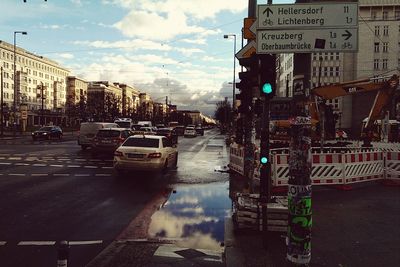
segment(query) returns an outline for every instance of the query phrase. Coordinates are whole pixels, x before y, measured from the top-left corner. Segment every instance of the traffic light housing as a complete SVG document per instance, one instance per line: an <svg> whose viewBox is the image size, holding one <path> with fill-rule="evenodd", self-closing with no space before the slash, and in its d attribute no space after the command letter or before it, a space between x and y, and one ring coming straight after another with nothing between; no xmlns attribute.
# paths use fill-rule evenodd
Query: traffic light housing
<svg viewBox="0 0 400 267"><path fill-rule="evenodd" d="M264 96L267 99L271 99L275 96L276 92L276 60L274 55L264 54L260 55L258 55L260 63L259 68L259 76L260 96Z"/></svg>
<svg viewBox="0 0 400 267"><path fill-rule="evenodd" d="M239 64L247 69L239 73L240 82L236 84L236 88L240 89L240 93L236 95L236 99L240 100L242 102L238 108L238 113L249 113L252 109L252 88L258 86L259 82L258 83L259 60L257 55L253 54L251 57L244 58L239 59Z"/></svg>

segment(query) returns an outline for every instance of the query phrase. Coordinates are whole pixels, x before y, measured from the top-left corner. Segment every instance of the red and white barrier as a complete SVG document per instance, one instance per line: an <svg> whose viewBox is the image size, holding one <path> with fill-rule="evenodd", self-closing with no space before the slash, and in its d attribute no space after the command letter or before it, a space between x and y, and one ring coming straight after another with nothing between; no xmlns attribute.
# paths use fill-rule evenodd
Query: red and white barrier
<svg viewBox="0 0 400 267"><path fill-rule="evenodd" d="M391 181L396 183L400 183L400 151L396 151L398 152L386 152L385 163L385 180L387 181Z"/></svg>
<svg viewBox="0 0 400 267"><path fill-rule="evenodd" d="M239 145L235 143L230 146L230 157L229 168L234 171L242 175L244 175L244 150L243 146Z"/></svg>

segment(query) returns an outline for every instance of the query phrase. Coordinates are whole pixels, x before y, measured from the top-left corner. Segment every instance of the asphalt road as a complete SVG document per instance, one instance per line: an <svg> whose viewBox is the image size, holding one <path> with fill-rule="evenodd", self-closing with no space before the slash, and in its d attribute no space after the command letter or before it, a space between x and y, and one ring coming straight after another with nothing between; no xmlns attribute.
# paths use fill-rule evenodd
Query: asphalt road
<svg viewBox="0 0 400 267"><path fill-rule="evenodd" d="M165 174L137 173L121 179L116 179L112 174L112 158L97 157L93 159L89 150L83 152L75 141L26 143L21 140L12 144L2 143L0 152L0 266L54 266L57 258L57 242L61 240L75 241L71 245L69 266L84 266L111 242L117 238L131 238L138 234L127 231L131 222L159 195L167 196L173 192L178 194L186 190L177 189L177 185L189 185L227 182L227 175L215 173L214 169L226 159L226 152L221 145L223 137L217 137L217 132L207 131L204 137L180 138L178 168ZM214 160L210 160L210 154Z"/></svg>

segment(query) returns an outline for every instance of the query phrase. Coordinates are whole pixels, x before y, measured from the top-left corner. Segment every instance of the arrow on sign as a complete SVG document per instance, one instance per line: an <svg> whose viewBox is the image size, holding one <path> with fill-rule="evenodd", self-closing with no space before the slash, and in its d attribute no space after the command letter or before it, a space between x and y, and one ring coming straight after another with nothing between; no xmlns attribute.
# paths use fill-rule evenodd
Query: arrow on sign
<svg viewBox="0 0 400 267"><path fill-rule="evenodd" d="M251 56L252 54L256 53L256 42L253 40L246 45L235 55L238 60L243 58L247 58Z"/></svg>
<svg viewBox="0 0 400 267"><path fill-rule="evenodd" d="M344 30L347 32L344 34L342 34L342 37L346 37L345 41L346 40L348 40L352 35L348 30Z"/></svg>
<svg viewBox="0 0 400 267"><path fill-rule="evenodd" d="M273 14L273 12L268 6L267 9L266 8L263 12L263 14L267 13L267 17L269 17L270 14Z"/></svg>

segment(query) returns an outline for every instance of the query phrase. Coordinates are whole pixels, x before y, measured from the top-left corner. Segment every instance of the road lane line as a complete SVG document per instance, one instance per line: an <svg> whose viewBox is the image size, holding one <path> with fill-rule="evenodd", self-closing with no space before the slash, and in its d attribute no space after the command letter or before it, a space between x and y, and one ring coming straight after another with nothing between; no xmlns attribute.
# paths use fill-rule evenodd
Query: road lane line
<svg viewBox="0 0 400 267"><path fill-rule="evenodd" d="M84 177L89 176L91 175L89 174L75 174L74 176Z"/></svg>
<svg viewBox="0 0 400 267"><path fill-rule="evenodd" d="M2 246L6 245L7 242L5 241L0 241L0 246Z"/></svg>
<svg viewBox="0 0 400 267"><path fill-rule="evenodd" d="M70 241L68 242L70 246L71 245L88 245L97 244L101 244L104 242L101 240L94 240L90 241Z"/></svg>
<svg viewBox="0 0 400 267"><path fill-rule="evenodd" d="M55 176L70 176L70 174L55 174L57 173L53 174Z"/></svg>
<svg viewBox="0 0 400 267"><path fill-rule="evenodd" d="M0 162L0 165L11 165L11 163Z"/></svg>
<svg viewBox="0 0 400 267"><path fill-rule="evenodd" d="M78 168L82 166L76 165L67 165L68 168Z"/></svg>
<svg viewBox="0 0 400 267"><path fill-rule="evenodd" d="M23 246L51 246L56 244L56 241L21 241L16 245Z"/></svg>
<svg viewBox="0 0 400 267"><path fill-rule="evenodd" d="M48 165L51 167L64 167L64 165Z"/></svg>
<svg viewBox="0 0 400 267"><path fill-rule="evenodd" d="M6 157L0 157L0 159L6 159Z"/></svg>
<svg viewBox="0 0 400 267"><path fill-rule="evenodd" d="M88 161L85 159L75 159L75 161Z"/></svg>
<svg viewBox="0 0 400 267"><path fill-rule="evenodd" d="M91 168L89 169L99 168L96 166L84 166L84 168Z"/></svg>
<svg viewBox="0 0 400 267"><path fill-rule="evenodd" d="M104 166L100 168L104 169L113 169L113 167L108 167L107 167Z"/></svg>
<svg viewBox="0 0 400 267"><path fill-rule="evenodd" d="M32 176L48 176L48 174L32 174Z"/></svg>
<svg viewBox="0 0 400 267"><path fill-rule="evenodd" d="M34 164L31 166L40 167L45 167L48 165L46 164Z"/></svg>
<svg viewBox="0 0 400 267"><path fill-rule="evenodd" d="M7 175L14 176L25 176L26 174L12 173L11 173Z"/></svg>
<svg viewBox="0 0 400 267"><path fill-rule="evenodd" d="M20 157L9 157L8 160L22 160L22 158Z"/></svg>
<svg viewBox="0 0 400 267"><path fill-rule="evenodd" d="M30 166L30 164L24 163L15 163L16 166Z"/></svg>
<svg viewBox="0 0 400 267"><path fill-rule="evenodd" d="M95 176L110 176L113 174L95 174Z"/></svg>

